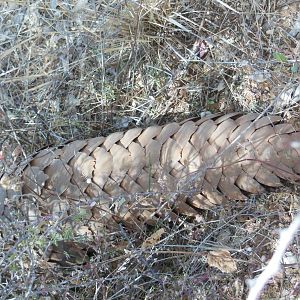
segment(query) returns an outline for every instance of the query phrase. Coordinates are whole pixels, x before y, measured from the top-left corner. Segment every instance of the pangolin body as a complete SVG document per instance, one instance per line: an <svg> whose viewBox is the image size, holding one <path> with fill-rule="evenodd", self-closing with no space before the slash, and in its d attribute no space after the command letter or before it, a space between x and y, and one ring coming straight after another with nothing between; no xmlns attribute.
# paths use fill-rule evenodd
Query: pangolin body
<svg viewBox="0 0 300 300"><path fill-rule="evenodd" d="M228 200L244 200L249 193L260 193L267 187L277 187L282 185L282 179L295 181L299 180L300 170L300 132L290 124L283 121L280 116L266 116L259 118L258 114L231 113L211 115L202 119L196 118L187 120L181 123L172 123L162 126L152 126L144 129L136 128L123 132L117 132L105 137L99 137L71 142L61 147L43 150L34 156L22 173L23 184L22 193L35 200L37 204L33 208L29 205L29 213L32 219L39 215L60 214L69 214L76 208L85 208L85 215L89 225L94 234L106 226L120 221L130 226L145 223L154 224L159 216L169 214L170 218L176 214L194 216L199 213L199 209L207 209Z"/></svg>

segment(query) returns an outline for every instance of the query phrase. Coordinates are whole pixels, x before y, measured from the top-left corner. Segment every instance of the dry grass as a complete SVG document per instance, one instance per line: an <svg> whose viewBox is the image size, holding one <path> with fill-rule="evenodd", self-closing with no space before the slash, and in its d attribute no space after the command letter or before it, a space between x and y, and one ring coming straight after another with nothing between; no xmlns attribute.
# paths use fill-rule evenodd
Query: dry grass
<svg viewBox="0 0 300 300"><path fill-rule="evenodd" d="M299 1L245 1L195 1L191 0L169 1L87 1L83 0L64 2L54 1L9 1L0 5L0 82L1 170L10 171L14 162L22 159L42 147L62 143L70 139L91 137L134 126L146 126L152 123L179 120L206 112L240 110L277 112L289 117L299 117L299 55L300 51L299 32ZM259 274L274 251L279 228L286 227L299 207L299 191L291 188L252 198L246 203L234 204L203 213L203 220L181 220L175 225L163 220L160 225L166 232L158 244L149 249L141 249L142 242L159 228L150 228L146 231L131 233L120 228L120 232L95 242L97 254L85 264L62 268L43 259L44 252L51 243L74 237L69 232L60 232L56 226L43 228L43 224L26 224L17 209L23 202L15 197L5 201L11 212L10 220L0 216L1 275L0 294L3 299L245 299L248 291L246 280ZM297 262L286 264L264 293L263 299L299 299L299 258ZM225 274L207 265L206 252L222 247L229 250L238 267L236 272ZM288 250L292 257L299 257L299 237ZM207 56L198 55L199 45L207 52Z"/></svg>

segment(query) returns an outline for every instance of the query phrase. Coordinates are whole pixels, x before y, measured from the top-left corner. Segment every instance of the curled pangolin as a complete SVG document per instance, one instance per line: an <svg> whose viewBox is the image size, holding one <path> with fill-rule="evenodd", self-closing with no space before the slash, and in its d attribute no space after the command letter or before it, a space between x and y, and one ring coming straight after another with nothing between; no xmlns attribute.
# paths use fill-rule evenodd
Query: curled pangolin
<svg viewBox="0 0 300 300"><path fill-rule="evenodd" d="M231 113L211 115L202 119L193 118L180 123L172 123L162 126L152 126L144 129L136 128L123 132L117 132L105 137L74 141L60 147L42 150L34 156L22 171L22 193L27 202L26 212L30 219L35 220L41 216L50 215L59 217L63 222L70 223L77 233L84 232L99 236L105 230L114 228L120 222L129 227L140 227L145 223L153 225L162 217L174 218L178 215L195 216L203 209L207 209L230 200L245 200L250 193L260 193L267 187L278 187L282 185L282 180L296 181L300 180L300 130L285 121L279 116L266 116L259 118L258 114ZM80 212L85 223L77 224L70 216Z"/></svg>

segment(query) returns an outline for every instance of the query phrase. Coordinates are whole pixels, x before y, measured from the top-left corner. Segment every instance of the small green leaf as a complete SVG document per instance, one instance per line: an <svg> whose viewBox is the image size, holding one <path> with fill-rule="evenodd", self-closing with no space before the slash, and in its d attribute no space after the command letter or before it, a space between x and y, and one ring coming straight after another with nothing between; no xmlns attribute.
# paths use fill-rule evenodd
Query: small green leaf
<svg viewBox="0 0 300 300"><path fill-rule="evenodd" d="M63 239L67 240L71 240L74 236L73 235L73 231L71 227L67 227L63 229L62 235Z"/></svg>
<svg viewBox="0 0 300 300"><path fill-rule="evenodd" d="M215 103L215 100L213 99L208 99L207 102L210 106L211 105Z"/></svg>
<svg viewBox="0 0 300 300"><path fill-rule="evenodd" d="M299 68L297 64L293 64L291 67L291 73L296 74L297 73Z"/></svg>
<svg viewBox="0 0 300 300"><path fill-rule="evenodd" d="M287 57L283 54L278 52L274 52L273 55L273 56L277 61L282 62L286 62L288 61Z"/></svg>

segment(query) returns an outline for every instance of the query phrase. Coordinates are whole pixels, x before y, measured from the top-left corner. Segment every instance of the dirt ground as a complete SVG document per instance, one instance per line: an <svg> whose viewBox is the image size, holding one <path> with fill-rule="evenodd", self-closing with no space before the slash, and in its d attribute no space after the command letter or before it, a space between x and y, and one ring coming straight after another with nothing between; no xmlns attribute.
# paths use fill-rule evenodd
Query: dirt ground
<svg viewBox="0 0 300 300"><path fill-rule="evenodd" d="M0 172L13 173L16 165L41 148L64 143L71 140L98 136L138 126L144 127L155 123L162 124L208 113L240 111L274 113L299 123L300 79L299 63L300 47L300 2L283 0L240 0L236 1L224 0L169 0L59 1L2 1L0 5ZM289 226L300 207L298 186L287 181L285 189L267 190L264 195L250 197L246 202L233 203L204 212L198 220L182 219L176 225L163 221L158 228L148 228L139 232L129 232L121 227L118 238L109 236L93 243L97 254L84 262L77 262L66 268L45 260L45 253L51 244L59 245L60 240L79 239L68 232L61 232L49 223L47 229L26 223L19 212L22 199L15 196L4 200L11 211L11 219L5 222L0 217L0 299L237 299L246 299L249 289L249 280L258 276L267 264L276 248L280 230ZM299 269L300 241L298 235L289 247L283 259L281 271L268 283L261 299L300 299L300 276ZM227 251L216 268L211 256L221 249ZM154 236L155 241L143 248L144 241Z"/></svg>

